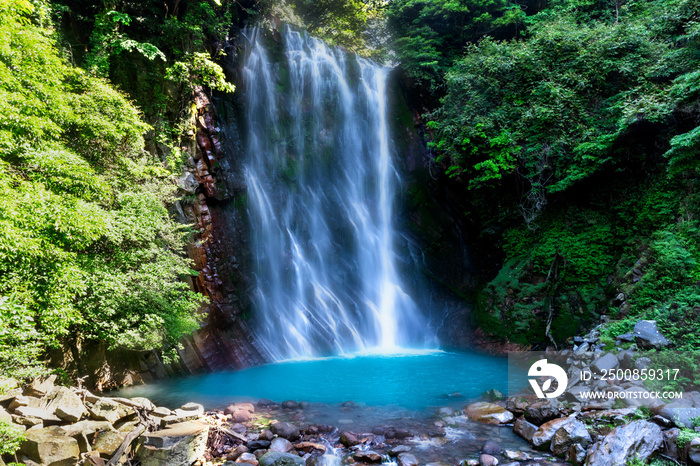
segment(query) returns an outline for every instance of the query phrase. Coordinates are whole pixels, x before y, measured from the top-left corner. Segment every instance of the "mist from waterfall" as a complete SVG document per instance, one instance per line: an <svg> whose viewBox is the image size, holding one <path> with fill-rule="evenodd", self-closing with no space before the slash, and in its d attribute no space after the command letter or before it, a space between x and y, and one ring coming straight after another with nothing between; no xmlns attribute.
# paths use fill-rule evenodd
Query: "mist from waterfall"
<svg viewBox="0 0 700 466"><path fill-rule="evenodd" d="M257 336L271 359L299 358L367 350L391 351L398 348L434 346L434 333L405 288L396 266L395 192L400 180L392 161L393 149L388 125L386 87L388 70L369 60L349 55L285 26L281 45L273 42L269 50L259 29L248 29L243 74L247 131L245 169L253 256L257 287L253 299Z"/></svg>

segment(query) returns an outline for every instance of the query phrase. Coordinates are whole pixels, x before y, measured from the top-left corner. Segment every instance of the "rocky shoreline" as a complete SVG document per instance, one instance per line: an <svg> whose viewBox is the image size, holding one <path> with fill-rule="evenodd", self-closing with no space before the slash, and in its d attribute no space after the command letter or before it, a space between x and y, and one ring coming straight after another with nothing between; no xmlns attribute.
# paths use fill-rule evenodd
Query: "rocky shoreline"
<svg viewBox="0 0 700 466"><path fill-rule="evenodd" d="M568 464L594 466L645 464L654 458L668 461L660 464L700 464L700 392L686 392L681 400L646 404L639 401L645 397L588 399L582 395L587 389L608 393L649 393L640 381L585 381L582 372L640 368L650 363L636 351L665 343L652 321L641 321L633 334L620 336L625 348L607 352L600 342L598 328L575 340L574 348L546 353L553 360L559 360L568 367L568 385L564 396L542 400L531 394L504 397L494 389L483 394L480 401L436 408L422 419L402 418L403 413L376 412L350 401L334 406L288 400L280 403L263 399L255 403L234 403L223 409L207 411L198 403L188 403L176 409L160 407L145 398L100 397L82 388L55 386L56 376L36 379L23 386L11 379L2 380L4 391L0 398L0 421L11 424L23 437L16 455L5 455L0 464L15 462L31 465L98 465L139 464L147 466L192 465L312 466L389 463L399 466L430 465L492 466L558 465ZM332 411L336 417L317 416Z"/></svg>

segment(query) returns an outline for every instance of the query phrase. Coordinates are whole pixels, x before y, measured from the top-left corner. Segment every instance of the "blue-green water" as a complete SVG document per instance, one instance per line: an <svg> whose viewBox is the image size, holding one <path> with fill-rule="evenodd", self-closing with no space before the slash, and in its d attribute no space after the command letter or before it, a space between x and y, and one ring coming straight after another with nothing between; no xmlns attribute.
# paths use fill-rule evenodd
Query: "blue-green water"
<svg viewBox="0 0 700 466"><path fill-rule="evenodd" d="M507 384L507 359L469 352L451 352L432 350L383 355L379 354L359 354L318 359L286 361L233 372L224 372L171 379L148 385L121 390L120 396L146 396L159 404L171 407L190 401L202 403L206 408L219 408L236 401L253 401L264 398L279 402L289 400L325 403L338 403L350 400L369 406L395 406L411 410L420 410L437 406L446 406L477 397L485 391L494 388L506 393Z"/></svg>

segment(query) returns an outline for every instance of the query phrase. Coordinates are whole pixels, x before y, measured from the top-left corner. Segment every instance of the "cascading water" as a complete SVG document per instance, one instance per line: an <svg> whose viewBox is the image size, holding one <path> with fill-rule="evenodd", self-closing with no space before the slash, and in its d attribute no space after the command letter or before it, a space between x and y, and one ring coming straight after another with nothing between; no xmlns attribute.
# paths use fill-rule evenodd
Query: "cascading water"
<svg viewBox="0 0 700 466"><path fill-rule="evenodd" d="M395 264L394 193L399 177L392 163L385 89L388 71L369 60L350 56L319 41L285 27L282 50L267 51L259 29L249 30L244 70L247 149L245 168L257 286L254 301L259 339L274 360L341 353L378 348L386 351L400 347L423 346L433 341L432 332L410 296L404 290Z"/></svg>

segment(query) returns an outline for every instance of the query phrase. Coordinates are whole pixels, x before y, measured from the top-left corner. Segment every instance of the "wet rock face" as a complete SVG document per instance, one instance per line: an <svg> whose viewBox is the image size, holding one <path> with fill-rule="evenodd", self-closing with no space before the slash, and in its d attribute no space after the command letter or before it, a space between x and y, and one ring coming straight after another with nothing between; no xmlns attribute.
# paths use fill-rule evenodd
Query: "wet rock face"
<svg viewBox="0 0 700 466"><path fill-rule="evenodd" d="M635 458L645 461L658 451L663 443L663 435L659 426L649 422L640 420L616 428L600 442L596 444L589 450L585 462L585 466L600 466L623 465Z"/></svg>

